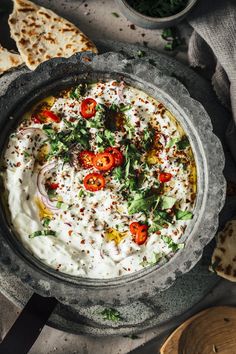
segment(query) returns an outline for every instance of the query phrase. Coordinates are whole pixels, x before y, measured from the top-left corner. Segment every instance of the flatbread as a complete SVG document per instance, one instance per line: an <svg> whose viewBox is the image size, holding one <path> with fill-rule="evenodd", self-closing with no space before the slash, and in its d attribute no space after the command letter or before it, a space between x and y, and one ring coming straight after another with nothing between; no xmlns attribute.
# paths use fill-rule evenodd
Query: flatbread
<svg viewBox="0 0 236 354"><path fill-rule="evenodd" d="M90 51L97 53L97 48L77 27L65 19L60 17L50 10L39 6L28 0L14 0L14 8L12 13L9 18L9 24L11 32L11 36L15 41L20 54L28 67L33 70L41 63L49 59L56 57L69 57L77 52Z"/></svg>
<svg viewBox="0 0 236 354"><path fill-rule="evenodd" d="M217 238L217 245L213 253L212 258L212 264L211 268L220 276L233 282L236 282L236 220L232 220L226 223L225 227L223 231L218 233Z"/></svg>
<svg viewBox="0 0 236 354"><path fill-rule="evenodd" d="M11 53L11 52L4 48L0 45L0 74L1 74L10 69L14 67L16 67L22 64L23 62L23 61L20 55L18 54Z"/></svg>

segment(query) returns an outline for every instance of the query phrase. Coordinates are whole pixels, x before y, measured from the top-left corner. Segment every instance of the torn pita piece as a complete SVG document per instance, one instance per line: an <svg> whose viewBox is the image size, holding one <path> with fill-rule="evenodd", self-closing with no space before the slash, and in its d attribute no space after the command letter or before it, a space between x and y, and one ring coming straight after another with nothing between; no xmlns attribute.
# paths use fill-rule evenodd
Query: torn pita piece
<svg viewBox="0 0 236 354"><path fill-rule="evenodd" d="M23 61L20 55L18 54L11 53L11 52L4 48L0 45L0 74L14 67L16 67L22 64L23 62Z"/></svg>
<svg viewBox="0 0 236 354"><path fill-rule="evenodd" d="M17 47L21 56L28 67L33 70L41 63L49 59L56 57L69 57L77 52L90 51L97 53L97 48L77 27L65 19L60 17L50 10L39 6L28 0L14 0L14 7L13 12L9 18L9 24L11 32L11 36L16 42Z"/></svg>
<svg viewBox="0 0 236 354"><path fill-rule="evenodd" d="M224 230L218 233L217 238L217 245L212 256L212 269L220 276L233 282L236 282L236 220L232 220L225 224Z"/></svg>

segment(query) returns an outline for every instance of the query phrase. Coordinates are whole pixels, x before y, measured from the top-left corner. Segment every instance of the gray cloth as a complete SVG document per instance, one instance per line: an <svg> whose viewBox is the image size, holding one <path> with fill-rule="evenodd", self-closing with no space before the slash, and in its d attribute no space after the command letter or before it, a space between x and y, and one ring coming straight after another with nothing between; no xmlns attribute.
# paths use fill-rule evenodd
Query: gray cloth
<svg viewBox="0 0 236 354"><path fill-rule="evenodd" d="M200 67L212 73L212 83L217 95L221 101L227 108L232 109L233 119L228 128L226 134L227 143L236 162L236 0L199 0L199 2L189 18L189 22L194 30L190 39L188 52L190 64L195 67Z"/></svg>

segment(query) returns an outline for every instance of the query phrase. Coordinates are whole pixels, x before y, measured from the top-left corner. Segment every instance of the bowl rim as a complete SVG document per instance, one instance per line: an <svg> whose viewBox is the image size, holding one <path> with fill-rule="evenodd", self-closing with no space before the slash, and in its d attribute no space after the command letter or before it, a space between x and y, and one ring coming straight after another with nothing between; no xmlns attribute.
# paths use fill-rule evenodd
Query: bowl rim
<svg viewBox="0 0 236 354"><path fill-rule="evenodd" d="M198 0L188 0L188 2L184 9L179 12L178 12L175 14L170 16L164 17L158 18L160 17L155 17L144 15L133 8L127 1L128 0L116 0L117 2L121 2L123 5L129 9L129 11L138 16L144 20L147 20L154 23L163 23L178 19L179 18L183 17L185 15L194 7Z"/></svg>
<svg viewBox="0 0 236 354"><path fill-rule="evenodd" d="M14 263L18 263L18 268L13 270L29 285L35 290L45 296L56 296L58 300L67 304L71 303L92 301L92 291L96 291L96 302L103 301L106 293L110 292L110 302L113 303L115 293L120 302L126 302L127 298L136 298L146 291L142 284L150 283L150 278L153 278L151 286L152 290L169 288L177 276L191 269L201 256L203 248L214 236L217 226L218 214L223 205L225 193L225 181L222 174L224 162L222 148L217 138L212 132L212 126L209 118L201 105L190 97L187 90L175 79L161 75L155 67L150 64L145 64L139 59L128 59L120 54L110 53L96 56L86 53L75 55L68 59L54 59L40 65L35 72L27 74L21 76L10 85L7 92L0 101L0 112L5 112L8 116L12 125L18 123L18 119L15 123L13 117L9 117L15 109L12 105L13 100L17 106L25 99L26 92L28 93L29 87L34 88L33 92L38 99L37 88L39 84L48 92L49 82L55 84L58 78L64 85L67 80L62 78L67 74L68 63L70 63L70 68L73 72L81 72L85 77L94 72L101 73L106 77L113 75L132 77L139 84L144 83L155 89L159 86L159 92L171 96L174 106L179 104L175 101L177 89L183 107L177 106L184 113L187 125L190 104L194 107L195 113L200 111L195 120L195 125L198 118L203 126L195 131L196 137L195 145L200 147L203 158L202 164L203 179L206 191L209 184L218 192L214 197L216 208L211 215L215 225L208 225L212 228L207 235L197 244L198 248L192 256L195 259L191 262L187 261L178 270L173 264L177 254L179 260L185 251L180 249L167 263L160 267L149 267L126 276L102 280L98 279L75 277L70 281L67 274L56 272L56 278L48 266L43 267L41 261L39 268L35 256L33 262L26 262L25 258L20 260L19 250L12 248L12 244L4 242L5 238L0 236L0 243L5 251L5 255L0 253L0 261L4 263L8 254L8 267ZM200 138L197 142L197 134L207 134L210 138L208 143L211 148L218 148L214 168L218 167L220 172L215 180L209 181L208 175L212 169L207 167L206 160L209 159ZM155 278L155 272L162 270L163 281ZM21 86L25 91L23 99L21 92L18 98L14 96ZM75 298L75 291L80 291L81 295L79 300ZM201 197L201 203L206 204L206 194ZM138 290L135 295L129 293L134 287ZM125 284L131 287L122 292L122 288ZM5 233L12 231L0 226ZM3 131L7 129L7 125L4 120L4 126ZM87 300L82 298L87 293ZM175 114L177 121L181 120ZM169 272L165 274L166 267ZM4 219L1 211L1 219ZM193 227L197 228L197 222ZM58 69L62 71L59 75ZM189 246L193 253L191 244ZM75 85L77 80L75 76ZM207 196L212 199L211 195ZM186 134L188 133L184 127Z"/></svg>

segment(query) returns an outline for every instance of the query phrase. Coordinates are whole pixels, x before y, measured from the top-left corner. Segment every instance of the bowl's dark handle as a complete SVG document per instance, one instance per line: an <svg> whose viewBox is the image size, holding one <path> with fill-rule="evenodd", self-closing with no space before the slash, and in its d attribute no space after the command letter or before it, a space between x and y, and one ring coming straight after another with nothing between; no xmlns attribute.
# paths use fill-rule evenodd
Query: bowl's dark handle
<svg viewBox="0 0 236 354"><path fill-rule="evenodd" d="M22 311L19 316L6 335L0 345L0 354L26 354L30 349L36 340L58 302L55 298L46 298L34 293Z"/></svg>

